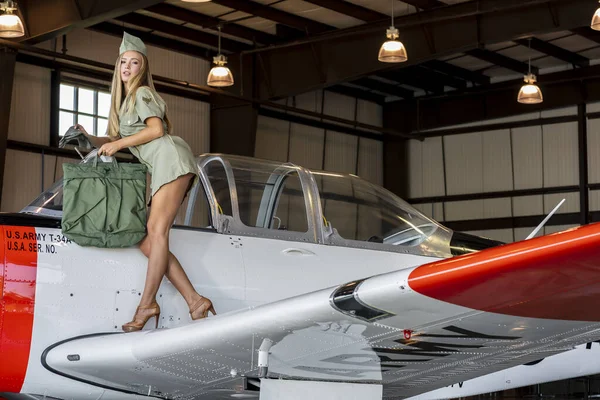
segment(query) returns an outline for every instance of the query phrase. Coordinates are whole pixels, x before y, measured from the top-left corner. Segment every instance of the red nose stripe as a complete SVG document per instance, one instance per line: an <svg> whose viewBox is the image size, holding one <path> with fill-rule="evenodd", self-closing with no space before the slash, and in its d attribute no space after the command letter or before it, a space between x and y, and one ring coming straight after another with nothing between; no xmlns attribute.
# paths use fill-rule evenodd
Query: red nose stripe
<svg viewBox="0 0 600 400"><path fill-rule="evenodd" d="M0 280L2 284L0 318L0 392L20 392L24 381L28 363L33 324L33 319L37 261L37 254L34 250L38 244L35 238L35 227L1 227L0 232L2 242L0 246Z"/></svg>
<svg viewBox="0 0 600 400"><path fill-rule="evenodd" d="M490 249L467 256L450 259L416 268L409 276L409 285L417 292L436 299L478 310L524 317L587 321L600 321L600 224L593 224L562 233L547 236Z"/></svg>

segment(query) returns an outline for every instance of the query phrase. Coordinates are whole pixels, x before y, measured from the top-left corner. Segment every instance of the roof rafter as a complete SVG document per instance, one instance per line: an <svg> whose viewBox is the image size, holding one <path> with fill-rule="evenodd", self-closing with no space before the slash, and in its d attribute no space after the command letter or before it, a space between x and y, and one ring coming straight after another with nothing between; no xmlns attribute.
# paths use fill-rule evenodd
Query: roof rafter
<svg viewBox="0 0 600 400"><path fill-rule="evenodd" d="M150 34L147 32L129 28L125 28L119 25L107 22L103 22L87 28L88 29L118 37L122 37L125 29L129 33L142 39L145 43L166 49L197 57L211 61L213 56L217 55L216 51L186 43L177 41L162 37Z"/></svg>
<svg viewBox="0 0 600 400"><path fill-rule="evenodd" d="M587 39L595 42L600 44L600 32L590 29L592 28L586 27L581 27L579 28L571 29L571 33L572 32Z"/></svg>
<svg viewBox="0 0 600 400"><path fill-rule="evenodd" d="M341 85L337 85L325 88L325 90L336 93L369 101L374 102L379 104L383 104L385 100L385 97L381 95L363 90L357 88Z"/></svg>
<svg viewBox="0 0 600 400"><path fill-rule="evenodd" d="M424 10L430 9L438 7L446 6L447 4L441 1L437 0L402 0L403 2Z"/></svg>
<svg viewBox="0 0 600 400"><path fill-rule="evenodd" d="M426 67L446 74L452 76L462 79L466 81L470 81L477 84L484 85L490 84L491 80L488 76L476 71L472 71L461 67L456 66L450 63L438 60L432 60L426 62L422 65Z"/></svg>
<svg viewBox="0 0 600 400"><path fill-rule="evenodd" d="M133 13L116 18L120 21L155 31L166 33L207 45L216 48L218 45L218 36L161 20L140 14ZM221 38L221 45L223 49L232 52L238 52L252 48L252 46L226 38Z"/></svg>
<svg viewBox="0 0 600 400"><path fill-rule="evenodd" d="M383 82L374 79L366 78L361 78L350 83L352 83L373 90L404 98L405 99L409 99L414 97L414 93L412 90L404 88Z"/></svg>
<svg viewBox="0 0 600 400"><path fill-rule="evenodd" d="M289 26L309 34L321 33L335 29L334 27L306 18L285 12L272 7L266 6L252 1L244 0L212 0L212 2L220 5L270 20L282 24Z"/></svg>
<svg viewBox="0 0 600 400"><path fill-rule="evenodd" d="M389 16L358 5L341 0L304 0L308 2L337 12L363 21L370 22L388 18Z"/></svg>
<svg viewBox="0 0 600 400"><path fill-rule="evenodd" d="M250 28L196 12L164 3L160 3L147 8L146 10L167 17L179 20L206 28L215 29L220 25L222 26L222 32L227 34L263 44L273 44L279 42L277 37L268 33Z"/></svg>
<svg viewBox="0 0 600 400"><path fill-rule="evenodd" d="M589 66L590 59L545 41L533 37L529 39L521 39L514 41L523 46L528 47L552 57L562 60L574 65L581 67Z"/></svg>
<svg viewBox="0 0 600 400"><path fill-rule="evenodd" d="M527 74L529 70L528 64L503 55L496 52L491 51L483 49L475 49L465 52L469 55L507 69L523 74ZM537 76L539 71L537 67L531 66L531 72Z"/></svg>
<svg viewBox="0 0 600 400"><path fill-rule="evenodd" d="M444 93L444 83L436 81L427 76L422 70L414 66L390 71L384 71L377 74L378 76L395 81L399 83L408 85L425 90L426 92L437 93Z"/></svg>

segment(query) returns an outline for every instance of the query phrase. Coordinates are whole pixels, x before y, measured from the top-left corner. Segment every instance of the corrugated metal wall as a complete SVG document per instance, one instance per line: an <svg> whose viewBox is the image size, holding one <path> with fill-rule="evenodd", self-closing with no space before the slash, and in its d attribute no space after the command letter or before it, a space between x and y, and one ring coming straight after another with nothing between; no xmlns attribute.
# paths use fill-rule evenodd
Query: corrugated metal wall
<svg viewBox="0 0 600 400"><path fill-rule="evenodd" d="M380 185L383 183L383 143L377 140L361 138L348 134L332 131L262 116L258 116L255 157L280 161L289 161L311 169L357 174L362 178ZM283 101L284 104L315 112L378 126L382 126L382 107L374 103L326 91L316 91L297 96Z"/></svg>
<svg viewBox="0 0 600 400"><path fill-rule="evenodd" d="M50 104L51 88L50 79L51 73L48 69L17 63L15 74L9 131L9 139L30 143L45 145L50 144ZM44 182L44 188L48 188L54 181L62 175L62 162L71 160L44 155L44 170L42 174L42 155L8 149L4 177L1 211L18 211L36 197L42 189L42 175ZM174 134L185 139L196 155L209 151L209 142L210 104L170 95L161 94L168 105L170 118L174 127ZM152 74L197 83L204 83L211 65L206 61L178 53L148 46L148 53ZM114 65L117 55L121 39L87 30L78 30L67 34L67 54ZM55 43L51 41L40 44L44 48L54 50Z"/></svg>
<svg viewBox="0 0 600 400"><path fill-rule="evenodd" d="M578 153L579 155L577 122L564 123L452 135L427 139L422 142L414 140L409 142L410 188L410 198L414 198L496 192L579 185ZM568 193L515 197L418 204L414 206L438 221L456 221L525 216L548 214L564 197L566 202L557 213L568 213L579 212L579 193ZM589 183L600 182L597 157L600 146L600 121L591 119L588 123ZM518 228L477 231L473 233L508 242L524 239L534 228ZM561 116L573 116L577 114L576 106L562 109L484 122L485 124L518 121ZM600 193L592 191L590 195L590 211L600 210ZM571 226L546 226L538 235L559 231ZM481 122L470 126L481 126Z"/></svg>

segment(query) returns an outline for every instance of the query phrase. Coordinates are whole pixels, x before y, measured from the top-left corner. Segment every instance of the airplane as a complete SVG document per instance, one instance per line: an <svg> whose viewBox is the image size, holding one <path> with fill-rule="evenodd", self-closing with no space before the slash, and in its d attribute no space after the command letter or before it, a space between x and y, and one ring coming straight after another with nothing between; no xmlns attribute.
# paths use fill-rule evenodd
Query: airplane
<svg viewBox="0 0 600 400"><path fill-rule="evenodd" d="M61 233L62 179L17 213L0 213L0 288L0 396L9 399L275 399L432 399L488 392L547 379L572 377L590 373L576 365L561 375L525 374L522 370L539 370L585 351L586 344L600 340L600 224L593 224L509 244L451 230L423 214L392 193L354 175L311 170L294 164L219 154L197 156L200 177L170 234L170 248L180 261L198 292L212 299L218 315L195 321L190 320L187 305L167 279L162 282L157 298L162 311L156 328L153 320L140 332L123 333L120 327L132 317L143 289L147 261L138 247L106 249L79 246ZM93 150L81 162L90 162L96 154Z"/></svg>

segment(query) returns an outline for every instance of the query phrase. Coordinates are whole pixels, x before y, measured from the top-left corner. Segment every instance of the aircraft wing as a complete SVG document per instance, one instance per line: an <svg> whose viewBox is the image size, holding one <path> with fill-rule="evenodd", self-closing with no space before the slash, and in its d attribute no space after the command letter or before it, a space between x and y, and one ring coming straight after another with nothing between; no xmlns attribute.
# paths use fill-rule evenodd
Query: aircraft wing
<svg viewBox="0 0 600 400"><path fill-rule="evenodd" d="M595 224L564 232L407 269L375 276L253 308L197 321L181 327L123 334L103 334L71 339L48 348L41 357L46 368L61 375L111 389L163 398L216 398L244 391L250 381L259 385L259 377L286 379L363 383L383 385L384 398L405 398L513 366L533 361L571 349L576 345L600 339L600 224Z"/></svg>

